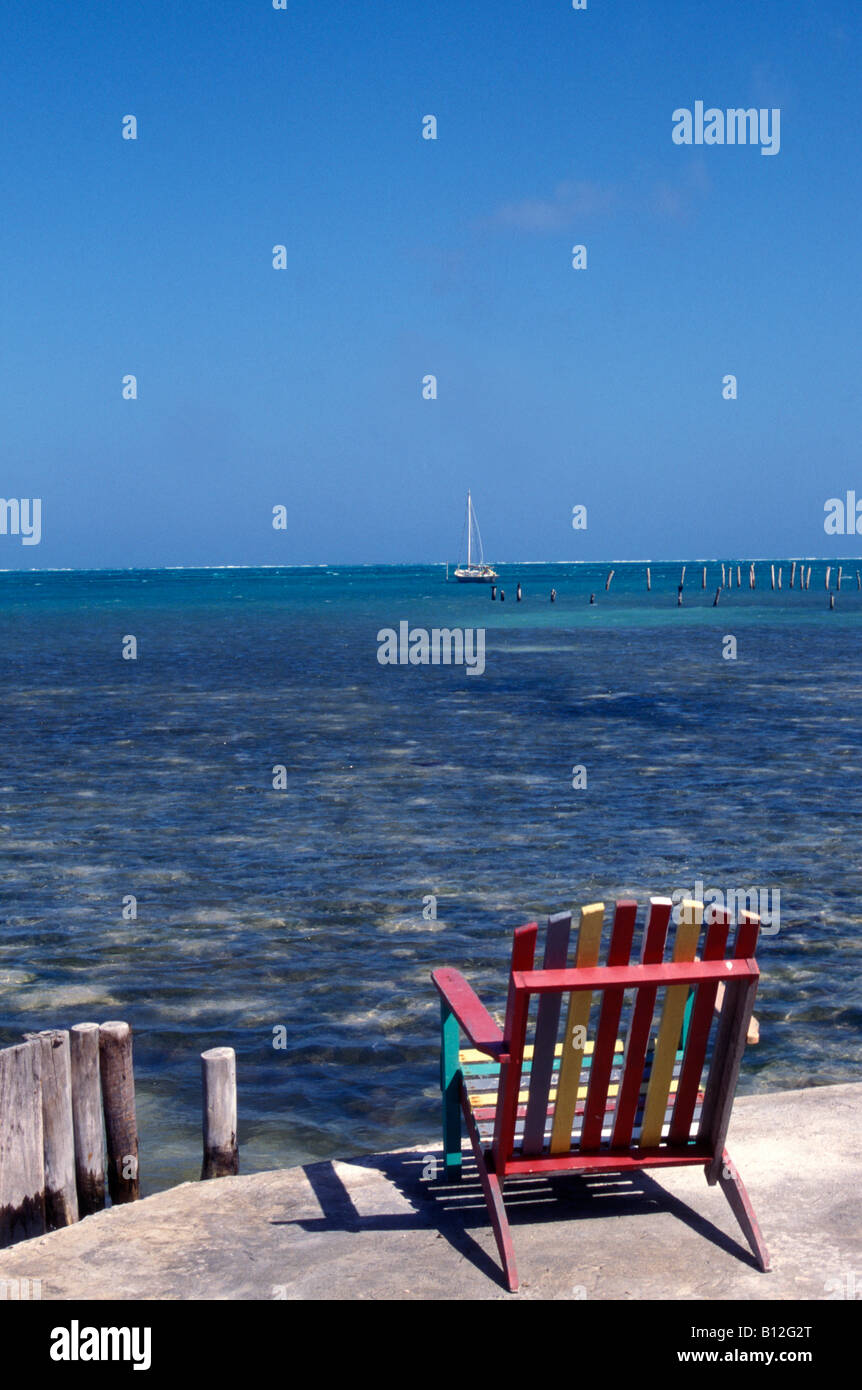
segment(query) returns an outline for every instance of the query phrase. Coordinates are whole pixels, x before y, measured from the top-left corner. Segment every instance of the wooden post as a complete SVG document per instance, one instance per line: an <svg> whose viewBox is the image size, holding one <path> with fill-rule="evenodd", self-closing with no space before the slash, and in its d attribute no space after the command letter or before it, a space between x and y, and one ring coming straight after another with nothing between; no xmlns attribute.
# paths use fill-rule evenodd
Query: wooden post
<svg viewBox="0 0 862 1390"><path fill-rule="evenodd" d="M236 1133L237 1119L236 1078L236 1061L234 1049L227 1047L216 1047L201 1054L203 1090L203 1128L204 1148L201 1180L237 1174L239 1170L239 1156Z"/></svg>
<svg viewBox="0 0 862 1390"><path fill-rule="evenodd" d="M647 590L650 591L651 589L651 576L650 569L648 566L646 570Z"/></svg>
<svg viewBox="0 0 862 1390"><path fill-rule="evenodd" d="M606 582L606 592L609 588L615 572L612 568L609 572Z"/></svg>
<svg viewBox="0 0 862 1390"><path fill-rule="evenodd" d="M681 590L684 586L686 567L687 566L683 565L681 574L681 578L679 587Z"/></svg>
<svg viewBox="0 0 862 1390"><path fill-rule="evenodd" d="M782 582L783 566L779 566L778 573L778 582L777 586L780 591L782 588Z"/></svg>
<svg viewBox="0 0 862 1390"><path fill-rule="evenodd" d="M753 562L750 565L749 579L750 589L754 590L755 586L755 566Z"/></svg>
<svg viewBox="0 0 862 1390"><path fill-rule="evenodd" d="M135 1200L139 1197L138 1142L136 1122L131 1030L127 1022L109 1021L102 1024L99 1031L100 1069L104 1108L108 1166L108 1185L112 1204L117 1205Z"/></svg>
<svg viewBox="0 0 862 1390"><path fill-rule="evenodd" d="M706 590L707 584L707 568L704 564L702 572L702 588Z"/></svg>
<svg viewBox="0 0 862 1390"><path fill-rule="evenodd" d="M796 567L797 562L794 560L791 567L790 588L792 589L794 586Z"/></svg>
<svg viewBox="0 0 862 1390"><path fill-rule="evenodd" d="M25 1040L40 1048L41 1095L44 1163L45 1218L47 1230L61 1229L78 1221L73 1118L72 1114L69 1033L61 1030L44 1030L38 1033L25 1034Z"/></svg>
<svg viewBox="0 0 862 1390"><path fill-rule="evenodd" d="M721 590L720 586L716 591L713 603L714 607L718 606Z"/></svg>
<svg viewBox="0 0 862 1390"><path fill-rule="evenodd" d="M722 563L721 568L721 587L724 587L726 582L725 569L724 563Z"/></svg>
<svg viewBox="0 0 862 1390"><path fill-rule="evenodd" d="M41 1045L26 1042L0 1051L0 1248L45 1233L44 1161L42 1111L40 1077L41 1067Z"/></svg>
<svg viewBox="0 0 862 1390"><path fill-rule="evenodd" d="M860 571L858 570L856 571L857 583L857 589L862 589L862 577L860 577Z"/></svg>
<svg viewBox="0 0 862 1390"><path fill-rule="evenodd" d="M839 565L837 575L837 590L840 591L841 587L843 567Z"/></svg>
<svg viewBox="0 0 862 1390"><path fill-rule="evenodd" d="M830 603L829 601L829 606L830 610L833 610L835 605L835 597L834 593L830 593L829 597Z"/></svg>
<svg viewBox="0 0 862 1390"><path fill-rule="evenodd" d="M775 588L775 568L774 564L771 564L771 587L773 591Z"/></svg>
<svg viewBox="0 0 862 1390"><path fill-rule="evenodd" d="M72 1101L75 1147L75 1161L79 1214L83 1217L103 1208L105 1204L104 1140L99 1059L99 1026L95 1023L75 1024L70 1031Z"/></svg>
<svg viewBox="0 0 862 1390"><path fill-rule="evenodd" d="M806 585L806 589L810 588L811 576L813 567L809 566L807 572Z"/></svg>
<svg viewBox="0 0 862 1390"><path fill-rule="evenodd" d="M741 565L737 565L737 587L741 587Z"/></svg>

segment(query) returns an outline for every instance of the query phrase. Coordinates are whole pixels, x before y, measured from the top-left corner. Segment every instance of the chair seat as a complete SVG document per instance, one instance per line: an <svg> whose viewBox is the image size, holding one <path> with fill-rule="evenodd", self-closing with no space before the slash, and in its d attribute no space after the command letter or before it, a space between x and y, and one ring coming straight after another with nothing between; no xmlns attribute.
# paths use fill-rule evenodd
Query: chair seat
<svg viewBox="0 0 862 1390"><path fill-rule="evenodd" d="M459 1051L459 1058L471 1111L483 1142L490 1143L493 1137L497 1106L500 1064L474 1049L464 1048ZM614 1059L605 1106L605 1122L602 1133L602 1143L610 1140L624 1057L624 1041L617 1038L614 1050ZM524 1051L524 1064L522 1068L522 1086L519 1090L513 1156L520 1156L529 1091L523 1082L529 1082L534 1048L527 1046ZM549 1147L556 1097L556 1079L560 1066L563 1048L560 1043L556 1048L545 1130L545 1151ZM585 1084L579 1086L572 1133L572 1148L578 1147L588 1089ZM683 1050L678 1050L676 1057L664 1121L663 1136L670 1121L683 1059ZM648 1060L644 1070L635 1122L635 1141L642 1117L651 1069ZM693 1138L697 1137L704 1092L700 1088L689 1134ZM592 1060L593 1042L587 1041L581 1069L588 1079Z"/></svg>

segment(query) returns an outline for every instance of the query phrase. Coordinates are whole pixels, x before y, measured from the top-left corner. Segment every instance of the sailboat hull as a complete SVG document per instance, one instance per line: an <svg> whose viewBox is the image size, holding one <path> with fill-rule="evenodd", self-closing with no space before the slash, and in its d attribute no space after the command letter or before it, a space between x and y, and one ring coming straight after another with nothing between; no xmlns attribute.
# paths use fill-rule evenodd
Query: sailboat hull
<svg viewBox="0 0 862 1390"><path fill-rule="evenodd" d="M454 571L454 576L459 582L478 583L488 583L495 582L498 577L496 573L491 567L484 567L459 568Z"/></svg>

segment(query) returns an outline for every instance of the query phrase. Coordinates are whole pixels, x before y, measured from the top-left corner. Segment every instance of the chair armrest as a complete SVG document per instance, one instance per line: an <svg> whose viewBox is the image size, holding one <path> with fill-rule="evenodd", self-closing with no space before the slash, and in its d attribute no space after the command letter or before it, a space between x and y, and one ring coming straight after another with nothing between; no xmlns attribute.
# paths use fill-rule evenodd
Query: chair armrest
<svg viewBox="0 0 862 1390"><path fill-rule="evenodd" d="M492 1018L469 984L458 971L452 968L443 968L432 972L431 978L441 997L457 1020L473 1047L498 1060L505 1054L506 1048L502 1031Z"/></svg>

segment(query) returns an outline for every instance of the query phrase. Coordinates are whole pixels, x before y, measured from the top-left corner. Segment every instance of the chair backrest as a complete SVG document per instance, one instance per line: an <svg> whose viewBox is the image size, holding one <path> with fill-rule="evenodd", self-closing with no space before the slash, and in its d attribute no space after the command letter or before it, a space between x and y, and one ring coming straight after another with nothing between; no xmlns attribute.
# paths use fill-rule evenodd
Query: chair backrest
<svg viewBox="0 0 862 1390"><path fill-rule="evenodd" d="M731 950L728 912L712 907L704 929L702 903L684 901L675 935L669 932L673 904L669 898L652 898L637 965L630 963L638 904L624 899L616 904L606 952L602 960L604 904L592 904L582 909L572 965L568 965L571 929L569 913L549 918L542 969L535 970L536 924L515 931L504 1034L508 1047L501 1064L494 1136L495 1163L499 1172L559 1167L602 1167L602 1156L631 1155L634 1161L698 1162L721 1155L758 977L754 956L760 923L756 914L742 911ZM719 982L725 982L725 995L718 1021L714 1021ZM683 1019L692 989L694 993L683 1041Z"/></svg>

